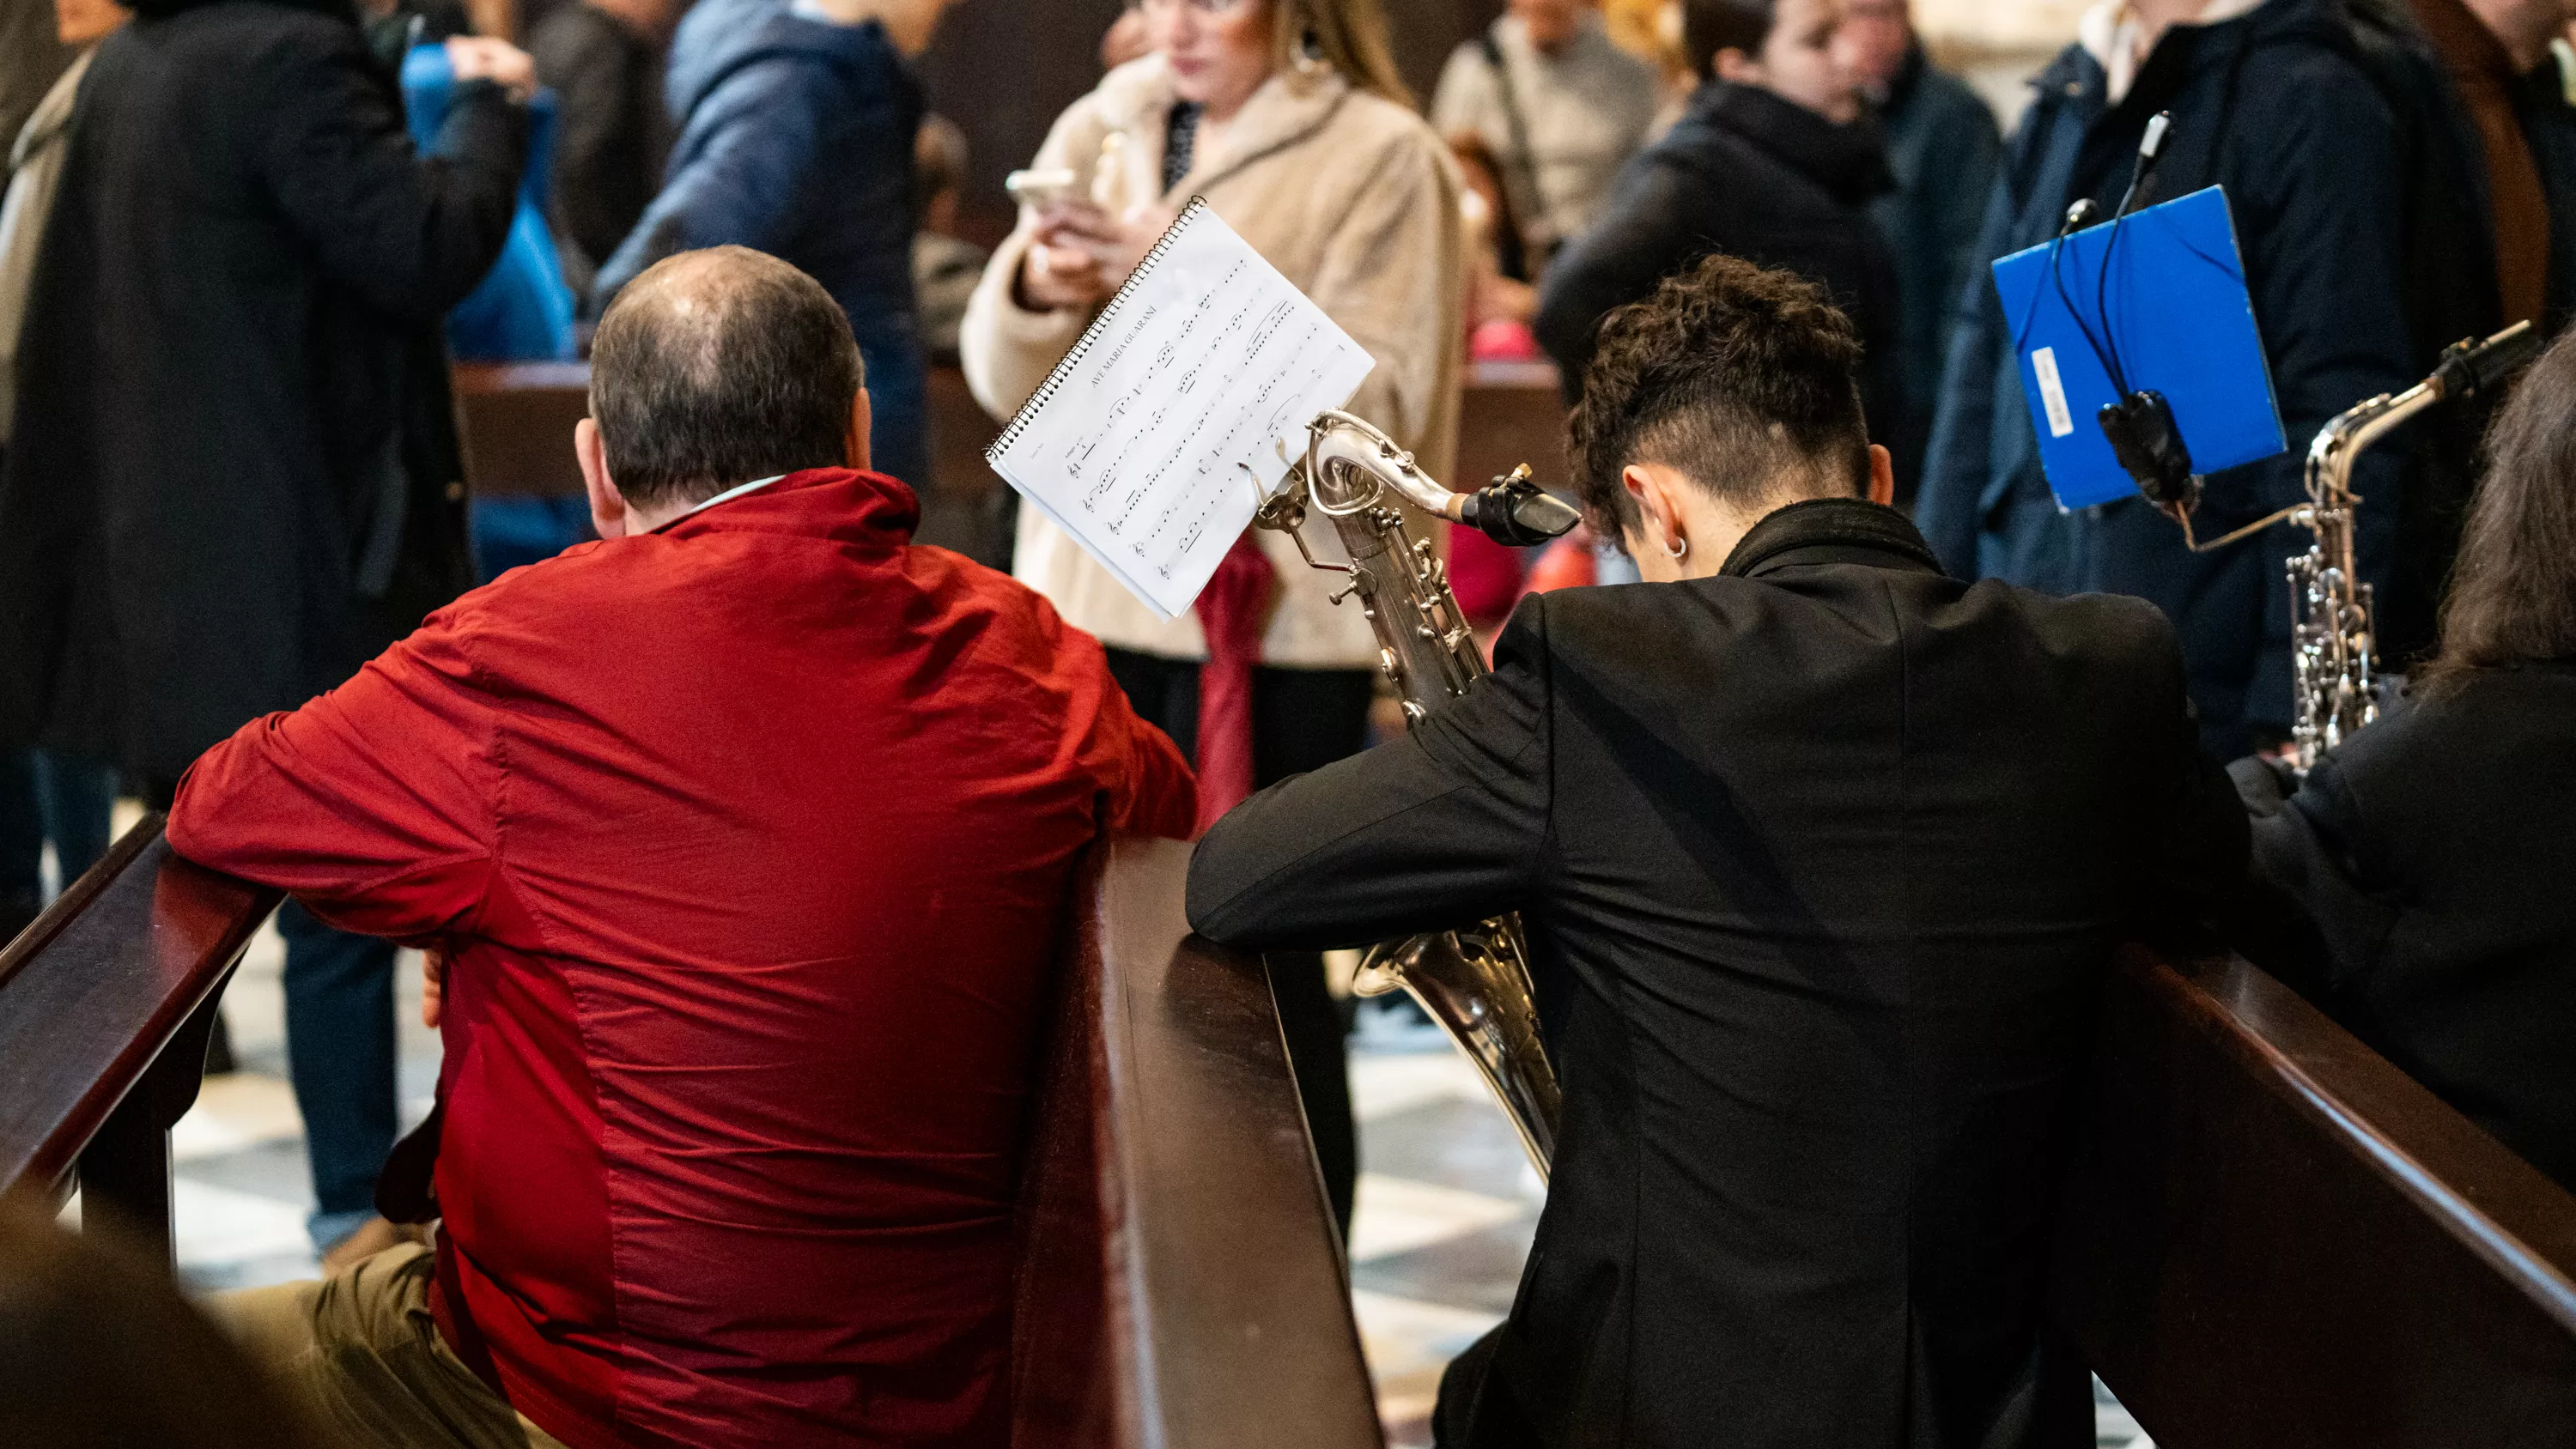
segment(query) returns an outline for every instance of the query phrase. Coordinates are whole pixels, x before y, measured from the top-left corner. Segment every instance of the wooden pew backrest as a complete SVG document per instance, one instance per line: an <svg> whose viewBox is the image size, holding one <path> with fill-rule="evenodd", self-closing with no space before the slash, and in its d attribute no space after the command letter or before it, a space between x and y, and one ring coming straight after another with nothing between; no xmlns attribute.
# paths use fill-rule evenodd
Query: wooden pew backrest
<svg viewBox="0 0 2576 1449"><path fill-rule="evenodd" d="M2130 947L2114 971L2054 1281L2052 1315L2162 1449L2567 1445L2576 1435L2576 1200L2277 981L2230 955L2168 958Z"/></svg>
<svg viewBox="0 0 2576 1449"><path fill-rule="evenodd" d="M452 374L466 482L477 497L581 496L583 485L573 441L574 428L588 413L589 364L587 363L456 364Z"/></svg>
<svg viewBox="0 0 2576 1449"><path fill-rule="evenodd" d="M1074 1449L1215 1445L1236 1449L1375 1449L1383 1443L1350 1307L1339 1244L1317 1170L1266 976L1258 959L1189 937L1181 906L1189 846L1173 841L1117 840L1094 855L1065 956L1024 1183L1014 1365L1015 1443Z"/></svg>
<svg viewBox="0 0 2576 1449"><path fill-rule="evenodd" d="M587 412L588 365L584 363L457 364L454 379L468 482L476 496L579 496L582 485L572 445L572 428ZM1464 381L1456 477L1441 480L1460 489L1477 488L1525 461L1543 485L1568 482L1563 406L1556 368L1543 362L1472 364ZM922 488L925 539L980 558L995 557L1006 540L991 535L988 500L1004 485L983 462L983 451L1001 429L974 401L958 368L934 367L927 378L935 479Z"/></svg>
<svg viewBox="0 0 2576 1449"><path fill-rule="evenodd" d="M77 1165L85 1214L113 1215L169 1250L168 1128L194 1101L200 1079L217 992L280 895L195 866L170 852L159 815L149 815L14 942L0 945L0 1191L57 1192Z"/></svg>

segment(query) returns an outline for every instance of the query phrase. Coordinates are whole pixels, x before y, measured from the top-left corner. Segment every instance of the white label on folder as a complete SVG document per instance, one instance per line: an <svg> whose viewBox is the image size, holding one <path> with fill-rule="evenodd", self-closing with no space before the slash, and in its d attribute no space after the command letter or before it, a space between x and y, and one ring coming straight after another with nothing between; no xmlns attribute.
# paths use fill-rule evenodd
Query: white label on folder
<svg viewBox="0 0 2576 1449"><path fill-rule="evenodd" d="M2044 346L2032 352L2031 361L2041 394L2052 437L2063 438L2072 434L2074 428L2053 348Z"/></svg>

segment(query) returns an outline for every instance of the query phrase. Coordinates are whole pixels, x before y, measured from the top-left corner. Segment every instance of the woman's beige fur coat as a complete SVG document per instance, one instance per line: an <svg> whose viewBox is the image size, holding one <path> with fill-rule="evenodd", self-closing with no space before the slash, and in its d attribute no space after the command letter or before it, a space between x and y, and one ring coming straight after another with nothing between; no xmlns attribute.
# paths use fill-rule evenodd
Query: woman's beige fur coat
<svg viewBox="0 0 2576 1449"><path fill-rule="evenodd" d="M1377 365L1347 407L1387 431L1445 483L1455 454L1464 345L1460 186L1444 145L1412 110L1354 88L1338 74L1274 74L1248 101L1215 147L1203 143L1189 174L1167 193L1159 187L1167 116L1175 98L1161 58L1150 56L1118 68L1059 118L1032 166L1093 174L1111 135L1107 190L1129 201L1151 198L1170 211L1196 194L1370 353ZM959 341L967 379L979 403L1006 419L1034 392L1092 319L1085 312L1028 312L1014 302L1012 285L1028 248L1035 213L1024 209L1018 229L995 253L967 310ZM1204 658L1204 637L1194 614L1162 621L1033 507L1021 509L1015 575L1048 597L1067 620L1115 647L1171 658ZM1259 541L1279 573L1276 601L1264 631L1261 663L1294 667L1374 667L1378 648L1356 604L1328 604L1338 576L1309 570L1284 535L1263 532ZM1322 519L1305 531L1319 559L1344 557Z"/></svg>

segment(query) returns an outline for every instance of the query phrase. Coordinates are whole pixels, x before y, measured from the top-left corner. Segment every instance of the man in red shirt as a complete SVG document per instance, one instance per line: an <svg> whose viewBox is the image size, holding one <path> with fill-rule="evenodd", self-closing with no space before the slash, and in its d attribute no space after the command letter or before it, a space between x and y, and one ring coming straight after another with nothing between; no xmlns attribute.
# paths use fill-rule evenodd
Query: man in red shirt
<svg viewBox="0 0 2576 1449"><path fill-rule="evenodd" d="M168 834L182 855L289 891L334 926L412 941L444 954L438 1251L398 1247L330 1280L234 1295L217 1310L323 1412L365 1443L411 1445L1001 1444L1006 1437L1012 1190L1049 964L1078 856L1101 832L1188 834L1195 788L1172 744L1134 717L1095 644L1008 577L910 541L918 506L904 483L866 471L869 406L847 321L818 283L771 257L729 247L670 258L623 291L595 337L591 409L576 439L600 538L465 596L334 692L252 724L199 760L180 787Z"/></svg>

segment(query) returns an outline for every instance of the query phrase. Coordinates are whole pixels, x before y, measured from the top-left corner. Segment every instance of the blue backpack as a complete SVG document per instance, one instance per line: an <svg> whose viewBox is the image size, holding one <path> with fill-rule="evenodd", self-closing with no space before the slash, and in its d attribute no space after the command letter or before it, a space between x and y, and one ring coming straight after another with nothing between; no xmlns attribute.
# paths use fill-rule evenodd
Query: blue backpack
<svg viewBox="0 0 2576 1449"><path fill-rule="evenodd" d="M515 213L505 248L490 274L448 314L447 329L451 353L461 361L573 360L576 354L574 294L566 282L545 215L547 182L556 113L553 93L540 90L530 103L530 142ZM444 123L456 82L443 46L425 43L407 52L400 78L414 144L427 152Z"/></svg>

